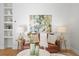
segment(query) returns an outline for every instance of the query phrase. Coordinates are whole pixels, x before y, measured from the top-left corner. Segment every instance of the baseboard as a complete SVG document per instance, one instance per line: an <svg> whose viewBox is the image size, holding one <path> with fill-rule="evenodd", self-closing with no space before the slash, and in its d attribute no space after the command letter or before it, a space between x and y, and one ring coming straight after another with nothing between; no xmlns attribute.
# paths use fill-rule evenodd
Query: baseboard
<svg viewBox="0 0 79 59"><path fill-rule="evenodd" d="M14 49L18 49L15 47L11 48Z"/></svg>
<svg viewBox="0 0 79 59"><path fill-rule="evenodd" d="M0 47L0 49L4 49L4 47Z"/></svg>

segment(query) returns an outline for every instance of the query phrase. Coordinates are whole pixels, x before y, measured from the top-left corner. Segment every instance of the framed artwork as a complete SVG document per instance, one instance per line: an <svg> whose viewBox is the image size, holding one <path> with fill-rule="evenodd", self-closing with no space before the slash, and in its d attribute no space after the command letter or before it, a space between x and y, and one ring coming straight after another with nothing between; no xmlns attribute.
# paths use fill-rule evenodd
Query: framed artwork
<svg viewBox="0 0 79 59"><path fill-rule="evenodd" d="M30 15L30 32L51 32L52 20L52 16L50 15Z"/></svg>

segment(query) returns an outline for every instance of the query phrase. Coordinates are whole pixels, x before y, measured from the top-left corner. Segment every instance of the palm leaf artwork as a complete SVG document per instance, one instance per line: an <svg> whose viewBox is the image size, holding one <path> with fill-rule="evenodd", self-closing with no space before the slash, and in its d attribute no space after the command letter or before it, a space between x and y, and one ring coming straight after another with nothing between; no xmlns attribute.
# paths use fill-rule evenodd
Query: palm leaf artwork
<svg viewBox="0 0 79 59"><path fill-rule="evenodd" d="M30 31L33 32L51 32L51 28L52 16L50 15L30 15L31 19L30 17L30 23L31 21L30 26Z"/></svg>

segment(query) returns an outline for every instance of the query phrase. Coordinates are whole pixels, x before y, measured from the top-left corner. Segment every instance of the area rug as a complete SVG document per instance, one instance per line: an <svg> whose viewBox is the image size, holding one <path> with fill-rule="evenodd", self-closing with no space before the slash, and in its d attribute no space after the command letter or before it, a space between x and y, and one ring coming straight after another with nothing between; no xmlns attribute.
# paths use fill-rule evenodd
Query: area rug
<svg viewBox="0 0 79 59"><path fill-rule="evenodd" d="M51 56L68 56L60 53L51 53Z"/></svg>

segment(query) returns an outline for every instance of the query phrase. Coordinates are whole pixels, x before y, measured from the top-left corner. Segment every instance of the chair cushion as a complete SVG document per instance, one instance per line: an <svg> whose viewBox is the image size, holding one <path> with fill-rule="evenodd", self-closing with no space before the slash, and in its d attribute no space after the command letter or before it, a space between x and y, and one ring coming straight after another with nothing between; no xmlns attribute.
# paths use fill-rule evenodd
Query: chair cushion
<svg viewBox="0 0 79 59"><path fill-rule="evenodd" d="M57 45L53 44L48 44L48 46L47 50L51 53L55 53L59 52L60 49Z"/></svg>

